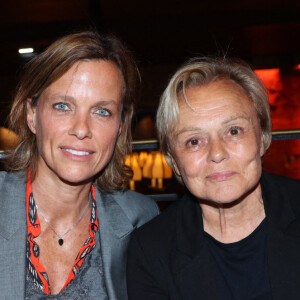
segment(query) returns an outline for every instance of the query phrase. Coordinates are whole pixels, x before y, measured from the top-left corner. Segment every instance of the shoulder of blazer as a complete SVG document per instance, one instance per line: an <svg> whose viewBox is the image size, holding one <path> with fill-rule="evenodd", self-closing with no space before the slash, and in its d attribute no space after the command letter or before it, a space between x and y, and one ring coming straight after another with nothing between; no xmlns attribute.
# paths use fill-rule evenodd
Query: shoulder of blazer
<svg viewBox="0 0 300 300"><path fill-rule="evenodd" d="M263 196L267 217L273 218L276 227L280 228L284 231L300 236L300 180L286 177L278 175L271 174L264 172L263 173L261 180Z"/></svg>
<svg viewBox="0 0 300 300"><path fill-rule="evenodd" d="M111 195L118 204L122 209L128 218L131 222L133 226L139 227L153 218L159 214L159 209L155 201L146 196L136 192L129 190L124 190L119 192L111 193Z"/></svg>
<svg viewBox="0 0 300 300"><path fill-rule="evenodd" d="M158 207L154 201L140 194L126 190L123 191L110 193L106 192L101 192L96 188L97 200L97 207L100 225L102 224L106 230L112 230L115 235L121 238L132 232L135 228L139 227L154 217L159 213Z"/></svg>
<svg viewBox="0 0 300 300"><path fill-rule="evenodd" d="M171 205L158 216L153 219L135 231L134 236L139 242L142 248L146 249L147 255L154 256L158 257L168 255L169 251L176 248L177 232L178 228L178 214L180 214L182 204L182 200L178 200Z"/></svg>
<svg viewBox="0 0 300 300"><path fill-rule="evenodd" d="M7 239L17 231L21 227L23 227L26 222L25 204L26 190L26 182L25 184L26 176L22 173L14 173L0 172L0 204L1 208L0 213L0 235Z"/></svg>
<svg viewBox="0 0 300 300"><path fill-rule="evenodd" d="M279 195L283 200L283 198L287 199L292 206L293 210L296 215L300 216L300 180L283 176L272 174L265 172L263 172L261 181L263 188L268 190L268 194L273 195Z"/></svg>

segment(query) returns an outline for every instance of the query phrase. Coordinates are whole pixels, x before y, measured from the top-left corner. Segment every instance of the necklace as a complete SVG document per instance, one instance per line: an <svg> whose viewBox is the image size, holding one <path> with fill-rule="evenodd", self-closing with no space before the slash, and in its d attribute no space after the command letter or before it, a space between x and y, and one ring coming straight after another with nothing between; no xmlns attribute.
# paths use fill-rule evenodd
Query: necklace
<svg viewBox="0 0 300 300"><path fill-rule="evenodd" d="M36 208L39 213L43 218L45 221L56 235L57 235L58 239L58 243L61 247L62 246L64 242L63 237L78 225L78 224L85 215L87 211L89 206L90 206L91 199L89 196L89 200L88 203L83 212L78 219L66 232L62 234L58 234L56 230L54 228L46 218L42 212L39 208L37 204L35 204Z"/></svg>

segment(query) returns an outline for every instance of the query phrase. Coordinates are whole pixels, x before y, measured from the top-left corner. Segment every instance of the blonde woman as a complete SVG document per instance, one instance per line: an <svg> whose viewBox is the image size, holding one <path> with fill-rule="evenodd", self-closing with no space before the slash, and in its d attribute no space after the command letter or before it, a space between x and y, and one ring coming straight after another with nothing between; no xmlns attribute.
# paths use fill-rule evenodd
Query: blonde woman
<svg viewBox="0 0 300 300"><path fill-rule="evenodd" d="M299 279L300 275L300 261L299 257L300 245L300 181L273 175L262 172L262 159L271 142L271 122L267 91L257 76L244 62L226 59L203 58L193 60L178 70L172 78L161 99L157 115L157 125L162 149L179 180L190 191L184 197L164 213L138 230L134 236L129 250L128 269L128 291L130 300L199 300L295 300L300 299Z"/></svg>

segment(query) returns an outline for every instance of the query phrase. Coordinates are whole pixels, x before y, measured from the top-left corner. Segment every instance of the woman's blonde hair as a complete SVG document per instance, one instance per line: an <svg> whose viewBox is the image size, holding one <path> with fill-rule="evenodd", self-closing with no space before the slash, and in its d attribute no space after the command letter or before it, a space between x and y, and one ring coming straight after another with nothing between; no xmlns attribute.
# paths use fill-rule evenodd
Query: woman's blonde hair
<svg viewBox="0 0 300 300"><path fill-rule="evenodd" d="M29 98L33 106L37 105L40 96L43 91L72 67L78 61L102 60L114 62L121 72L124 81L122 109L122 131L117 140L114 152L110 161L103 171L97 174L95 180L96 184L100 190L107 191L112 191L120 189L127 184L132 174L129 168L126 167L124 163L125 155L130 152L132 139L131 134L131 121L133 113L133 108L139 89L140 78L138 70L133 57L120 40L114 36L110 35L103 35L93 31L86 31L65 36L55 42L51 45L43 52L35 57L26 64L14 99L9 117L9 124L11 129L19 135L20 142L16 148L10 153L5 163L6 169L14 172L31 170L31 179L34 180L37 168L38 153L36 137L29 129L27 123L27 110L26 103Z"/></svg>
<svg viewBox="0 0 300 300"><path fill-rule="evenodd" d="M263 83L246 62L237 59L217 58L204 57L202 58L195 58L189 61L180 68L173 76L170 81L161 98L156 118L156 122L161 150L166 156L167 161L174 170L170 155L172 151L170 142L173 134L176 129L176 125L179 117L178 98L179 94L189 87L193 87L207 85L218 80L230 80L234 82L242 88L251 101L252 100L258 116L263 136L264 149L267 150L270 145L272 138L272 125L267 91Z"/></svg>

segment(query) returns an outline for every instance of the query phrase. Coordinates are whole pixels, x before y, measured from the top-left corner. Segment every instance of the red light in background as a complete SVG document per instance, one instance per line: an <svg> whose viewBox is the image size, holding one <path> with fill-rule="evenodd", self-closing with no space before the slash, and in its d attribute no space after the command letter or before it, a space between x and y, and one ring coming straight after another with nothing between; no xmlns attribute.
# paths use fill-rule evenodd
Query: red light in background
<svg viewBox="0 0 300 300"><path fill-rule="evenodd" d="M274 76L278 76L280 72L280 69L278 68L274 68L270 69L258 69L253 71L263 80L265 78L270 78Z"/></svg>
<svg viewBox="0 0 300 300"><path fill-rule="evenodd" d="M282 73L278 67L273 69L265 69L255 70L255 73L261 78L268 90L269 101L271 108L271 113L273 125L273 130L284 129L293 129L300 128L300 77L298 72ZM300 70L300 64L299 67Z"/></svg>
<svg viewBox="0 0 300 300"><path fill-rule="evenodd" d="M280 74L280 69L278 68L274 68L272 69L263 69L255 70L253 71L257 74L267 87L269 95L269 100L270 104L274 104L277 98L279 93L281 92L283 87L282 84L282 80Z"/></svg>
<svg viewBox="0 0 300 300"><path fill-rule="evenodd" d="M293 69L298 71L299 70L300 72L300 64L296 64L298 65L295 65Z"/></svg>
<svg viewBox="0 0 300 300"><path fill-rule="evenodd" d="M286 129L295 129L300 128L300 72L300 64L293 67L294 72L286 73L288 72L281 73L279 68L269 69L255 70L255 73L262 79L268 90L272 121L273 125L273 130ZM264 168L271 172L296 178L300 178L300 140L291 140L287 141L274 141L264 159Z"/></svg>

